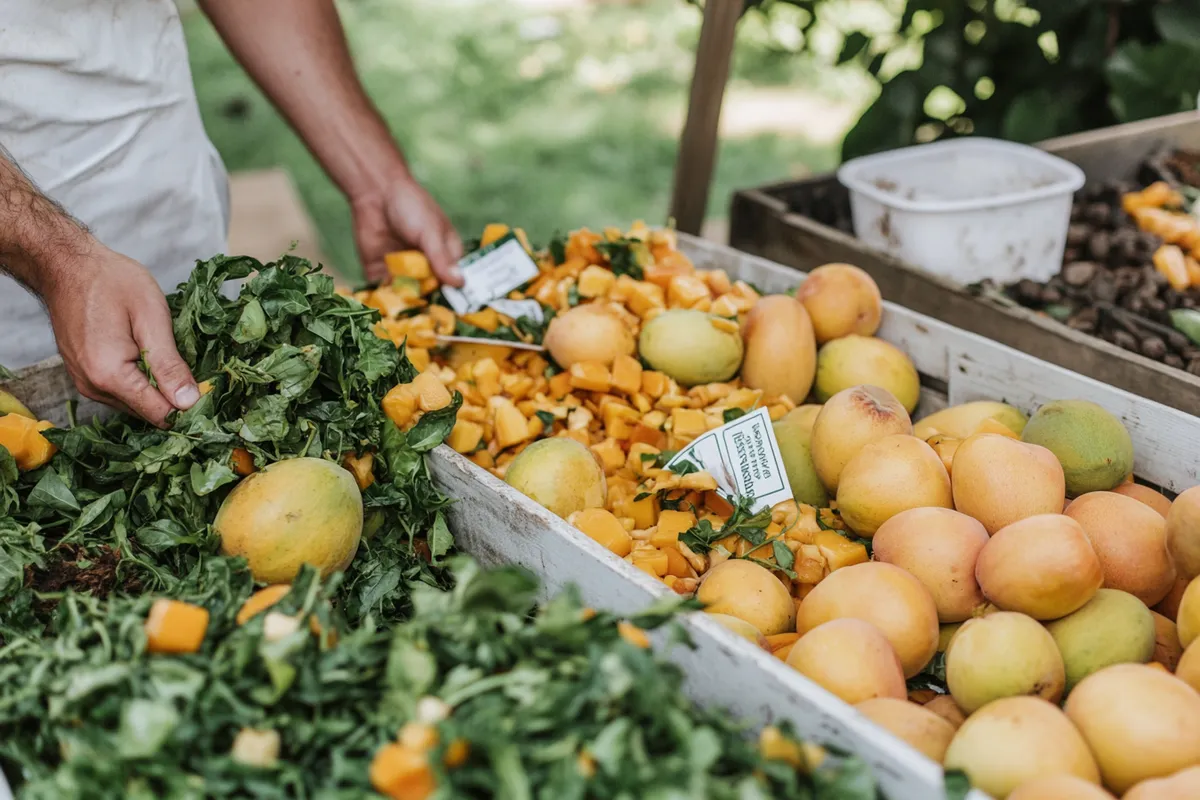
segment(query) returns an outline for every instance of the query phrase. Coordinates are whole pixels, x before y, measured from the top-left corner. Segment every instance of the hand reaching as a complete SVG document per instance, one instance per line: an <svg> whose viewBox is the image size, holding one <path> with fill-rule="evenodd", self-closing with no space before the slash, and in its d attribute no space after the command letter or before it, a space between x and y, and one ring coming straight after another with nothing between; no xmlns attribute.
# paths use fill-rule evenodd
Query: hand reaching
<svg viewBox="0 0 1200 800"><path fill-rule="evenodd" d="M462 286L462 276L456 265L464 252L461 239L438 204L424 188L410 178L406 177L392 183L385 189L351 199L357 245L367 279L376 282L386 279L387 273L383 258L387 253L409 248L419 249L424 252L436 277L442 282L455 286Z"/></svg>

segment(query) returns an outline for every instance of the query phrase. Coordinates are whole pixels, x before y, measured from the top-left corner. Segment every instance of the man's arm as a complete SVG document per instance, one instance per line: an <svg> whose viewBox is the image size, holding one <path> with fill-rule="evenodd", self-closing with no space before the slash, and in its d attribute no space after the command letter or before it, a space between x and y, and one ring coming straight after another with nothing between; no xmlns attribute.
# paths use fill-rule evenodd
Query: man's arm
<svg viewBox="0 0 1200 800"><path fill-rule="evenodd" d="M176 349L166 300L153 278L140 264L105 247L59 205L39 191L6 151L0 146L0 270L23 284L45 302L66 367L82 394L118 408L132 411L159 425L173 408L189 408L199 397L196 384ZM137 365L143 352L159 387L155 390Z"/></svg>
<svg viewBox="0 0 1200 800"><path fill-rule="evenodd" d="M294 127L330 176L347 196L353 209L359 250L369 277L380 279L385 273L382 256L390 249L414 245L425 252L439 277L456 284L462 281L453 265L461 255L461 242L438 205L412 177L402 154L358 79L333 0L200 0L200 4L236 58Z"/></svg>

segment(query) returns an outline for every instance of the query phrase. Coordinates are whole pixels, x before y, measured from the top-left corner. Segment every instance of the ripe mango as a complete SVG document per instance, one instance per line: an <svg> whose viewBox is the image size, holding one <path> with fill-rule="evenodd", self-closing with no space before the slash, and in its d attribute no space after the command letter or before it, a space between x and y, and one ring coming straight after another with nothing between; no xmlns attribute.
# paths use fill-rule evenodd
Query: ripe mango
<svg viewBox="0 0 1200 800"><path fill-rule="evenodd" d="M1023 441L1045 447L1055 455L1063 466L1067 495L1074 497L1088 492L1110 490L1121 484L1132 471L1134 455L1130 435L1120 420L1096 403L1083 400L1058 400L1044 404L1032 416L1021 434Z"/></svg>

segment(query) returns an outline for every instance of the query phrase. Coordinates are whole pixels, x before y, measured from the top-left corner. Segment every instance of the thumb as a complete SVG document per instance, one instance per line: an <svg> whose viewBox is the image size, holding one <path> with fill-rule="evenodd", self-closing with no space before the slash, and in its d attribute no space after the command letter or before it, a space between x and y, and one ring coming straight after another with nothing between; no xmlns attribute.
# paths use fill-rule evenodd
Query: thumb
<svg viewBox="0 0 1200 800"><path fill-rule="evenodd" d="M199 390L187 364L179 354L174 340L170 317L164 300L160 297L158 302L151 304L133 319L133 334L142 351L160 392L165 400L177 409L186 410L199 400Z"/></svg>
<svg viewBox="0 0 1200 800"><path fill-rule="evenodd" d="M429 226L422 236L422 240L419 244L430 263L432 271L441 282L456 287L462 286L464 281L462 273L456 262L462 257L463 248L461 240L452 227Z"/></svg>

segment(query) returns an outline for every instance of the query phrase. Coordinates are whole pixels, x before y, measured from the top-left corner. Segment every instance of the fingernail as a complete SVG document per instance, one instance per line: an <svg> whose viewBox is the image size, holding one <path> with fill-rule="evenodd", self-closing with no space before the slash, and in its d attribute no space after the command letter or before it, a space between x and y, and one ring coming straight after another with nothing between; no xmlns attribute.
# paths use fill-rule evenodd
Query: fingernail
<svg viewBox="0 0 1200 800"><path fill-rule="evenodd" d="M177 408L183 409L187 409L191 407L198 401L200 396L197 386L189 384L177 390L175 394L175 404Z"/></svg>

